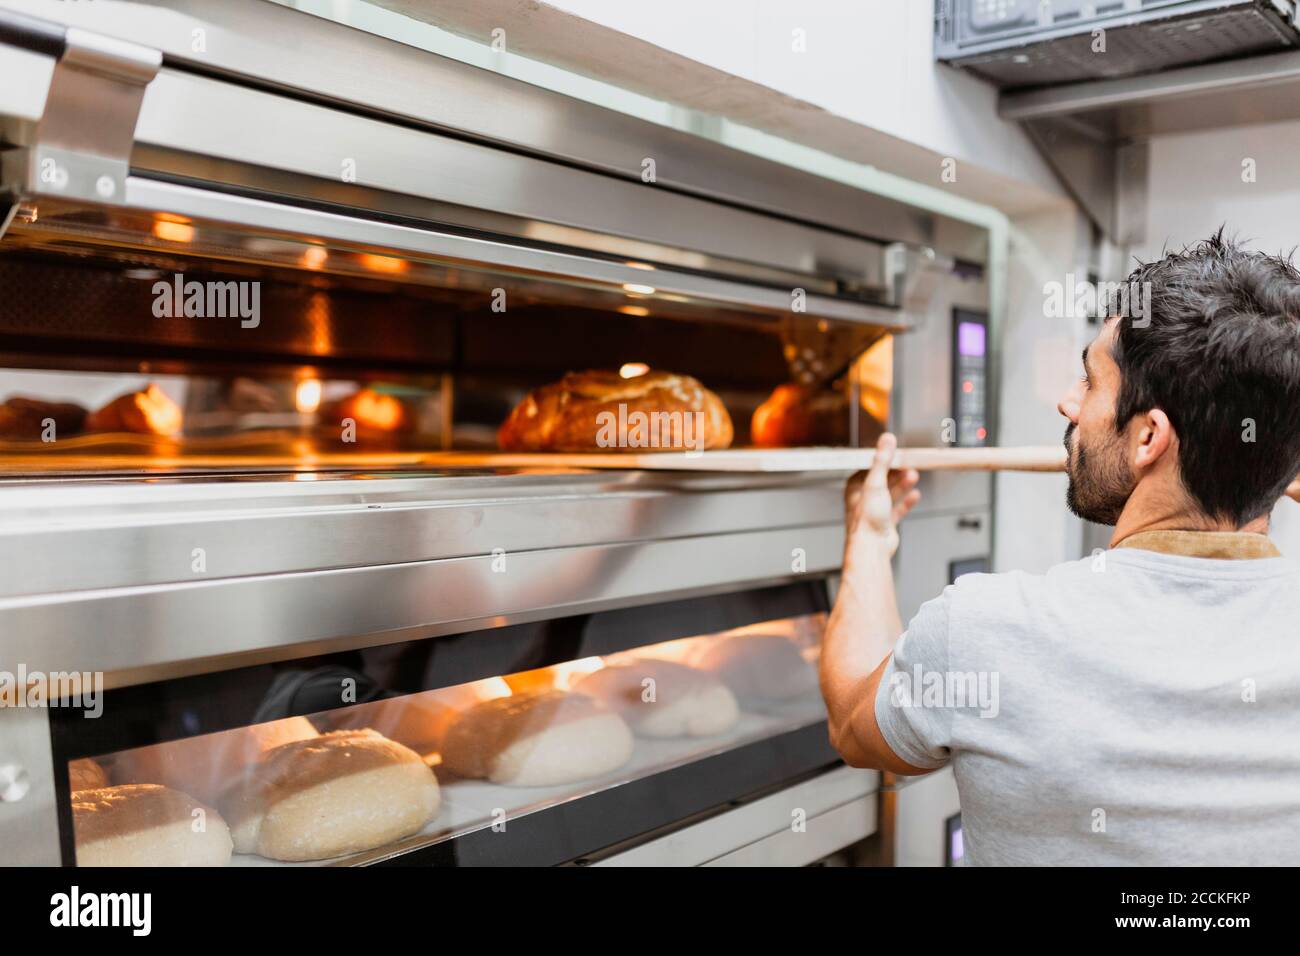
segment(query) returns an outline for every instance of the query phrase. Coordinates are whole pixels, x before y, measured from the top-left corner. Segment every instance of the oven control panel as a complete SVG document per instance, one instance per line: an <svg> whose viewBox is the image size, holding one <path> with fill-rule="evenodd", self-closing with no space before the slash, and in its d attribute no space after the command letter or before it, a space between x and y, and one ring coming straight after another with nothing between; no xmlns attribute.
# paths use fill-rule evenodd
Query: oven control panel
<svg viewBox="0 0 1300 956"><path fill-rule="evenodd" d="M953 379L953 414L956 425L956 446L983 446L988 438L987 405L987 342L988 314L955 308L953 315L952 375Z"/></svg>

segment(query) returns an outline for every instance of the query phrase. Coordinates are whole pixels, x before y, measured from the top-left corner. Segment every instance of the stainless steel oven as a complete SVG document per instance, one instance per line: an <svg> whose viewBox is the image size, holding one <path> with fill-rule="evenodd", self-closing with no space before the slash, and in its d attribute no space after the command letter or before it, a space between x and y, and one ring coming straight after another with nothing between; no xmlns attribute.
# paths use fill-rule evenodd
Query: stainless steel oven
<svg viewBox="0 0 1300 956"><path fill-rule="evenodd" d="M814 863L878 831L878 775L842 767L828 746L814 667L842 548L841 475L591 472L563 463L518 469L494 460L496 427L528 390L579 368L665 368L699 378L721 397L745 445L757 410L785 385L826 401L831 442L863 445L888 424L914 444L947 442L950 419L991 441L991 402L952 404L973 374L983 397L992 332L976 353L954 348L958 318L987 306L981 229L281 7L250 1L93 4L2 0L0 13L0 753L0 839L7 863L176 862L167 849L96 829L96 809L149 787L177 794L160 829L229 832L232 865L328 863L591 864ZM936 486L899 555L905 604L956 562L988 554L989 479L966 475ZM294 778L338 759L391 776Z"/></svg>

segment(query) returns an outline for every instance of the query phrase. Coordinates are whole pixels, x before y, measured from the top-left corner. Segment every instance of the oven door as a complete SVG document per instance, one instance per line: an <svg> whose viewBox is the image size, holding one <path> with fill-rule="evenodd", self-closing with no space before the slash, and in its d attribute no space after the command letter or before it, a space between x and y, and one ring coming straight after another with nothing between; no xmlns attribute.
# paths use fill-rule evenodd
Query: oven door
<svg viewBox="0 0 1300 956"><path fill-rule="evenodd" d="M839 763L829 744L815 665L828 607L825 579L814 580L496 627L111 689L104 694L98 717L67 706L48 710L60 852L64 864L226 864L240 866L327 864L551 865L585 860L612 846L627 849L827 772ZM120 804L153 794L162 809L120 827L105 822Z"/></svg>

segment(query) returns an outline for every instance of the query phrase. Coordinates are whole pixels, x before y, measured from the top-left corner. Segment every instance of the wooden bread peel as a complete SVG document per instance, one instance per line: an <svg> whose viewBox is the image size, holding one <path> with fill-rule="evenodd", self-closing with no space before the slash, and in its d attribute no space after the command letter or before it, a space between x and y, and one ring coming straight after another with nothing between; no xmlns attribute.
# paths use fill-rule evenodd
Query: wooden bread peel
<svg viewBox="0 0 1300 956"><path fill-rule="evenodd" d="M875 457L875 449L833 448L754 449L717 449L693 455L682 451L586 453L440 452L423 456L430 466L486 468L555 468L743 472L850 472L869 468ZM898 448L892 467L931 471L1000 471L1061 472L1065 468L1066 451L1059 446L936 448Z"/></svg>

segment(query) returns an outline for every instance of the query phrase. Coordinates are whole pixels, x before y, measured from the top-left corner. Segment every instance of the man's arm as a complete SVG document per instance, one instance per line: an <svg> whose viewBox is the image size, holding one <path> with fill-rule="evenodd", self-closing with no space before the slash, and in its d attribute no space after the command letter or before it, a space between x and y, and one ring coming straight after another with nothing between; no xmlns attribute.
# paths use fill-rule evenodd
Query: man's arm
<svg viewBox="0 0 1300 956"><path fill-rule="evenodd" d="M900 760L881 735L875 716L876 694L894 644L903 631L895 597L891 560L898 543L896 525L918 501L921 493L915 488L919 477L915 471L889 471L897 444L893 435L885 433L877 443L877 455L870 472L853 475L846 488L846 541L841 583L823 641L820 664L821 689L827 704L831 743L849 765L913 775L929 772Z"/></svg>

